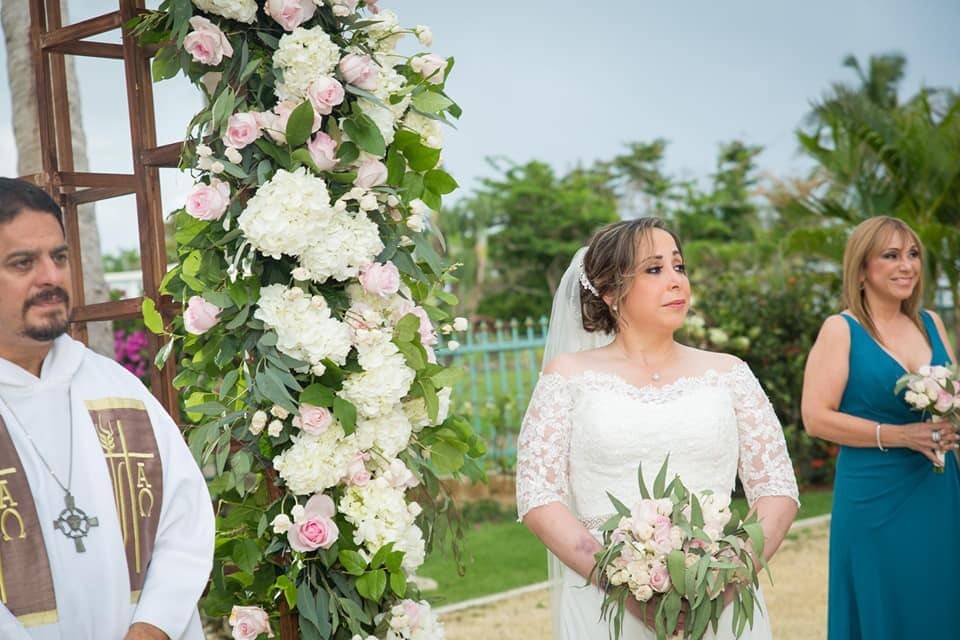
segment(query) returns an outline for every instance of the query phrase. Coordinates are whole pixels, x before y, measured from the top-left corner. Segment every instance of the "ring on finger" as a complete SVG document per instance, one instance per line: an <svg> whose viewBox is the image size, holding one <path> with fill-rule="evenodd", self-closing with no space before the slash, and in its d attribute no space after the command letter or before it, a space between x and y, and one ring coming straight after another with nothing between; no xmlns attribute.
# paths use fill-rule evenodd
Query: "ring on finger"
<svg viewBox="0 0 960 640"><path fill-rule="evenodd" d="M934 443L938 443L940 442L942 438L941 431L937 430L935 430L931 432L931 438Z"/></svg>

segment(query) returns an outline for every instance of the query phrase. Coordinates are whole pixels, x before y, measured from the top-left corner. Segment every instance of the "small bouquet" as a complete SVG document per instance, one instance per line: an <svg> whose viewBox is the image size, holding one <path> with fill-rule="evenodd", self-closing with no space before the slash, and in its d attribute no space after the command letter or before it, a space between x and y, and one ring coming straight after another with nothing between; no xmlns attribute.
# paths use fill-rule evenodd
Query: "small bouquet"
<svg viewBox="0 0 960 640"><path fill-rule="evenodd" d="M914 410L922 412L924 416L930 415L933 422L948 422L955 428L960 428L960 369L955 365L950 366L925 366L920 368L917 373L907 373L898 380L894 392L899 395L906 388L904 399ZM933 466L936 473L944 473L945 455L939 450L937 454L941 464Z"/></svg>
<svg viewBox="0 0 960 640"><path fill-rule="evenodd" d="M666 485L669 456L664 462L655 480L652 493L647 488L640 468L638 474L641 499L631 510L608 493L617 513L602 526L604 549L596 554L598 583L606 586L600 617L611 622L611 638L620 638L627 599L633 597L641 602L645 618L649 607L655 607L654 621L657 640L664 640L668 637L701 639L710 626L716 633L720 616L726 605L724 594L729 586L736 586L733 597L733 632L738 638L749 623L752 629L757 603L758 575L760 568L767 568L763 559L764 535L755 515L743 520L730 509L730 495L694 494L676 477ZM682 632L678 630L681 612L684 616Z"/></svg>

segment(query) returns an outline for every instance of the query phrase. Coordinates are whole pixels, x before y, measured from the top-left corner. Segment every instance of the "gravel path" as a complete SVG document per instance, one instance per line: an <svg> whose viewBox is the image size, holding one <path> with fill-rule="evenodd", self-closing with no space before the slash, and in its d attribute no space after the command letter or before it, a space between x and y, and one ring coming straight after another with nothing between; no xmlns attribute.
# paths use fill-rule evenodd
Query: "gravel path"
<svg viewBox="0 0 960 640"><path fill-rule="evenodd" d="M826 609L828 526L824 524L791 534L771 563L774 585L764 577L763 589L773 623L774 637L778 640L823 640L826 636ZM447 614L443 618L447 640L475 640L480 637L498 640L550 640L549 594L545 589L491 605Z"/></svg>

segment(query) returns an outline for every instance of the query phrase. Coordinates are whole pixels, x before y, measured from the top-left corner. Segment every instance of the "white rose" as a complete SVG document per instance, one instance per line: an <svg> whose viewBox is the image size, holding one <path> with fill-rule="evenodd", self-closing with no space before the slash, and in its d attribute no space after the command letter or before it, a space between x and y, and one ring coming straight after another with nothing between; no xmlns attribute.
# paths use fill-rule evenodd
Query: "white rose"
<svg viewBox="0 0 960 640"><path fill-rule="evenodd" d="M426 47L432 46L433 42L433 35L431 30L429 27L422 25L417 25L414 30L414 32L419 42Z"/></svg>
<svg viewBox="0 0 960 640"><path fill-rule="evenodd" d="M455 331L462 332L467 331L469 327L469 321L464 317L457 317L454 319L453 328Z"/></svg>
<svg viewBox="0 0 960 640"><path fill-rule="evenodd" d="M283 423L279 420L274 420L270 422L267 430L269 435L272 437L278 437L282 433L283 427Z"/></svg>

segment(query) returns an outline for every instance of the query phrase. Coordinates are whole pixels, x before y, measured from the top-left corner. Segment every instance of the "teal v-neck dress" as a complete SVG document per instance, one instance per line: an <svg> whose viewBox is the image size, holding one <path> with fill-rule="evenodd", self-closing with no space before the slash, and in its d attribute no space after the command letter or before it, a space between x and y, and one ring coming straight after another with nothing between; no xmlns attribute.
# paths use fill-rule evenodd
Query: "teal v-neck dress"
<svg viewBox="0 0 960 640"><path fill-rule="evenodd" d="M960 475L955 454L947 453L945 474L934 473L929 458L906 448L888 449L842 447L838 455L830 536L828 640L913 640L921 638L960 638ZM910 409L903 399L892 392L897 381L905 372L902 366L875 341L857 321L843 313L850 330L849 376L839 411L887 425L900 425L920 421L920 414ZM929 313L921 313L933 350L931 364L950 364L950 359Z"/></svg>

